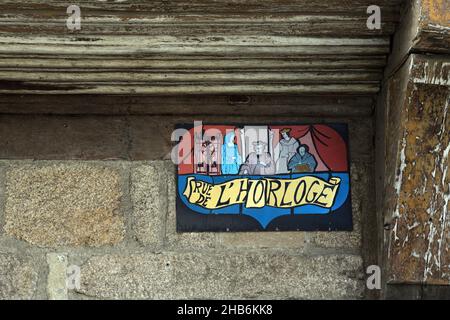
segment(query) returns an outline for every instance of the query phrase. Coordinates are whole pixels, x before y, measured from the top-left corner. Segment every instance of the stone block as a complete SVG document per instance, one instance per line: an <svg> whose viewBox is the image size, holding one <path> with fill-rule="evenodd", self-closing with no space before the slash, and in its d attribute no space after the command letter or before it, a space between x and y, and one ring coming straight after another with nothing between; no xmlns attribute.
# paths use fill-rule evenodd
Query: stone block
<svg viewBox="0 0 450 320"><path fill-rule="evenodd" d="M231 233L219 233L217 236L219 245L223 247L232 248L248 248L263 249L265 248L270 249L274 248L279 249L303 249L305 244L305 232L238 232L234 233L230 232Z"/></svg>
<svg viewBox="0 0 450 320"><path fill-rule="evenodd" d="M362 277L362 261L359 256L349 255L308 256L279 253L263 253L259 252L237 253L224 252L216 253L198 252L194 253L182 252L168 252L160 254L107 255L94 256L81 265L81 287L78 293L92 298L123 299L252 299L258 298L275 299L328 299L361 298L364 288Z"/></svg>
<svg viewBox="0 0 450 320"><path fill-rule="evenodd" d="M29 257L20 257L14 254L8 253L0 253L0 300L9 299L13 300L22 299L32 299L36 290L38 278L38 274L36 266Z"/></svg>
<svg viewBox="0 0 450 320"><path fill-rule="evenodd" d="M35 245L46 247L73 246L88 246L95 247L105 245L113 245L122 241L125 230L124 218L120 209L120 203L122 195L119 170L113 168L85 163L46 163L41 166L37 165L20 165L9 168L6 174L5 217L5 231L7 235L23 240Z"/></svg>
<svg viewBox="0 0 450 320"><path fill-rule="evenodd" d="M162 245L165 231L165 221L167 214L168 207L167 198L168 187L167 176L167 164L163 161L152 161L145 165L139 166L131 169L131 196L133 212L132 213L133 221L132 226L136 239L143 245L149 245L158 246Z"/></svg>

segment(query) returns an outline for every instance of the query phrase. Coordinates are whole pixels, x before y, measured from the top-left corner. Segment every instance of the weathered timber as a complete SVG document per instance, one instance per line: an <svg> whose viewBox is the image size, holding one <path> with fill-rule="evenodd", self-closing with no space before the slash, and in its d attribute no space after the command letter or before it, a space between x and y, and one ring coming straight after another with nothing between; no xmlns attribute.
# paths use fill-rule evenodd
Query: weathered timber
<svg viewBox="0 0 450 320"><path fill-rule="evenodd" d="M7 94L9 95L0 95L0 113L17 114L35 113L40 114L96 114L103 115L107 114L126 115L130 114L167 115L219 115L250 116L255 114L256 108L258 115L277 116L286 116L294 114L306 117L316 116L341 118L350 117L367 117L372 114L374 105L374 98L365 96L336 96L261 95L235 95L229 96L215 95L155 96L141 95L137 96L123 95L22 95Z"/></svg>
<svg viewBox="0 0 450 320"><path fill-rule="evenodd" d="M385 141L386 141L384 206L385 218L385 227L389 230L386 235L387 283L450 284L450 217L449 213L450 185L449 157L450 143L450 121L449 110L450 94L450 81L449 77L450 59L442 57L411 55L403 66L388 83Z"/></svg>
<svg viewBox="0 0 450 320"><path fill-rule="evenodd" d="M387 77L397 70L400 67L410 53L427 53L450 54L450 5L448 0L412 0L406 2L407 6L405 6L402 18L394 37L392 53L386 72Z"/></svg>
<svg viewBox="0 0 450 320"><path fill-rule="evenodd" d="M316 94L327 93L369 95L377 92L390 46L389 36L393 33L399 17L400 0L304 1L203 1L84 1L77 2L82 11L82 30L72 31L66 27L67 3L62 1L8 1L0 2L0 94L122 94L145 95L182 94L271 94ZM382 29L371 30L366 26L368 5L379 5L382 10Z"/></svg>

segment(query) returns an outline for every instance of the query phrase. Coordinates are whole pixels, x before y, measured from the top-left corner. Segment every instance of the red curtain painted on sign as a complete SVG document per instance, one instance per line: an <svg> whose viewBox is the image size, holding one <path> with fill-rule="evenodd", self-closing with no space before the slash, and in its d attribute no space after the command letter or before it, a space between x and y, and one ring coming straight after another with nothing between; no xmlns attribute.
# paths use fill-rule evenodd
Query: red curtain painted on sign
<svg viewBox="0 0 450 320"><path fill-rule="evenodd" d="M339 133L331 127L327 125L318 124L316 125L305 125L291 126L287 125L281 126L269 126L273 130L281 130L285 128L291 129L290 136L296 138L302 144L309 146L309 151L316 159L318 164L316 170L317 171L348 171L348 164L346 143ZM275 138L274 145L278 144L280 138L279 136Z"/></svg>
<svg viewBox="0 0 450 320"><path fill-rule="evenodd" d="M343 171L348 171L348 163L346 143L340 134L330 126L323 124L316 124L312 125L282 125L270 126L270 130L281 130L285 128L291 129L290 136L296 138L302 144L309 146L309 152L316 158L317 164L316 172L327 171L332 171L336 172ZM191 161L187 164L180 164L178 167L179 174L187 174L193 172L193 160L194 130L190 129L183 137L178 146L180 150L183 154L178 154L179 158L189 157ZM236 136L235 141L238 146L239 150L241 150L239 135L239 131L235 126L225 125L203 125L203 132L211 130L217 130L223 138L227 131L235 129ZM276 134L274 137L273 145L276 146L280 140L280 135Z"/></svg>

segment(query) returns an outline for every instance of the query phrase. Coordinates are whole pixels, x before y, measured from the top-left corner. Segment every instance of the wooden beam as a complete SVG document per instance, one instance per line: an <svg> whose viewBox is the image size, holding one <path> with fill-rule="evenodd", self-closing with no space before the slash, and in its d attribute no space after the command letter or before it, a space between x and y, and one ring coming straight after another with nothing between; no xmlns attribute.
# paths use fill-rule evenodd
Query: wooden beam
<svg viewBox="0 0 450 320"><path fill-rule="evenodd" d="M80 31L69 31L65 25L67 3L63 1L13 1L7 0L0 3L0 93L31 94L156 94L222 94L249 93L262 94L278 93L287 94L373 94L379 90L380 75L390 48L390 38L398 18L400 0L302 1L292 0L280 1L204 0L184 1L116 1L110 2L83 0L77 2L82 11L82 27ZM374 4L382 7L382 28L378 30L367 29L367 7Z"/></svg>
<svg viewBox="0 0 450 320"><path fill-rule="evenodd" d="M126 115L132 114L141 115L196 115L200 116L209 115L248 116L260 115L275 116L288 116L293 114L306 117L331 117L335 118L356 117L368 117L373 113L374 101L371 96L360 96L350 95L344 96L336 95L332 96L316 95L303 96L299 95L198 95L167 95L163 96L151 95L64 95L59 94L49 95L39 95L33 94L29 95L1 94L0 99L0 113L15 114L68 114L73 115L88 114L111 115L109 114Z"/></svg>
<svg viewBox="0 0 450 320"><path fill-rule="evenodd" d="M448 0L413 0L408 1L403 13L402 18L394 38L392 53L389 63L386 69L386 76L392 75L403 64L409 53L427 53L450 54L450 9Z"/></svg>

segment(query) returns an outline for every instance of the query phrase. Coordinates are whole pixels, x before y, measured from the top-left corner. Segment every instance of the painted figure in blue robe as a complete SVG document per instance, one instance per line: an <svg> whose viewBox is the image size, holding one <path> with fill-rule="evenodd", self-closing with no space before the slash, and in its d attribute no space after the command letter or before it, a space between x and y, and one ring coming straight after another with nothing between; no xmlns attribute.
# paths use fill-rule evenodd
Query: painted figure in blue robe
<svg viewBox="0 0 450 320"><path fill-rule="evenodd" d="M234 143L235 133L231 132L225 135L224 142L222 146L222 163L221 168L222 174L238 174L240 167L242 163L241 158L238 151L238 146Z"/></svg>
<svg viewBox="0 0 450 320"><path fill-rule="evenodd" d="M306 145L300 145L298 149L296 154L290 159L288 164L288 168L292 173L309 172L314 172L317 166L317 162L314 156L309 151L309 147Z"/></svg>

